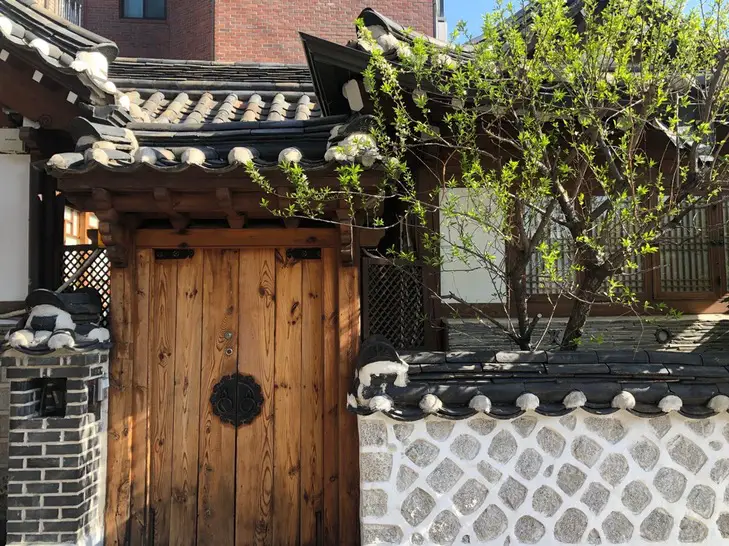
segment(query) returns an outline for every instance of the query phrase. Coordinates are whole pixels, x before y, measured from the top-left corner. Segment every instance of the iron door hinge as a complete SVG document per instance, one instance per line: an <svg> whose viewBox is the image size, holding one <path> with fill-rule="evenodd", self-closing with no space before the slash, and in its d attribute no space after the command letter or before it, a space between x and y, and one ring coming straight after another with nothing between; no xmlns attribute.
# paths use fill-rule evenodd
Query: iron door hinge
<svg viewBox="0 0 729 546"><path fill-rule="evenodd" d="M194 249L154 249L155 260L175 260L188 259L194 257Z"/></svg>

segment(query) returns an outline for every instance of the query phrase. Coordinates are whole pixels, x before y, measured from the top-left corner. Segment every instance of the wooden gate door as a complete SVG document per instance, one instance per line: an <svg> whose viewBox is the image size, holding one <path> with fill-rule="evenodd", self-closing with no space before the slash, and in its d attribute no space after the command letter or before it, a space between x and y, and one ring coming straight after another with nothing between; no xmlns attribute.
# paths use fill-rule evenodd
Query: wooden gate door
<svg viewBox="0 0 729 546"><path fill-rule="evenodd" d="M324 396L327 373L336 382L336 364L326 362L325 317L336 315L336 263L333 249L210 249L194 249L189 256L148 249L138 253L140 285L148 281L149 293L139 297L138 317L149 325L148 419L149 465L147 500L147 543L158 545L315 545L324 542L323 506L326 457L324 450ZM210 402L212 393L221 380L238 373L245 383ZM229 421L247 417L251 422L238 425ZM258 386L262 403L258 410Z"/></svg>

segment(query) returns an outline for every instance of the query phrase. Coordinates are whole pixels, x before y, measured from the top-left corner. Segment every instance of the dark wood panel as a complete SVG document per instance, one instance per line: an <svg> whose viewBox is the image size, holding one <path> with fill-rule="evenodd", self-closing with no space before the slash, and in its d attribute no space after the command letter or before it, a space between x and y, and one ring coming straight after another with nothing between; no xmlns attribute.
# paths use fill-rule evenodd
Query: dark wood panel
<svg viewBox="0 0 729 546"><path fill-rule="evenodd" d="M251 228L238 230L230 229L192 229L179 233L169 230L139 230L136 235L136 244L138 248L177 248L183 245L192 248L222 248L251 247L270 248L275 246L298 247L334 247L337 241L336 234L333 230L310 229Z"/></svg>

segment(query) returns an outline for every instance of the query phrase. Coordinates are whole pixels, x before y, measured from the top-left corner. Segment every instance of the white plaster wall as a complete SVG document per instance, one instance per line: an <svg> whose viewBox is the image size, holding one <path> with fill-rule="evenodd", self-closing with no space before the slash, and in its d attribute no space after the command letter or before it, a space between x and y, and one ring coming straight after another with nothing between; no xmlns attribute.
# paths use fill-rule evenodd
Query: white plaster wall
<svg viewBox="0 0 729 546"><path fill-rule="evenodd" d="M412 423L399 423L379 414L360 418L362 544L491 544L500 546L522 544L629 544L634 545L695 543L713 545L729 543L729 418L726 413L700 422L675 414L645 420L622 410L610 416L597 416L579 410L562 418L544 417L530 411L519 419L501 421L479 416L456 422L434 418Z"/></svg>
<svg viewBox="0 0 729 546"><path fill-rule="evenodd" d="M27 297L29 277L28 265L29 225L29 180L30 156L23 154L0 154L0 301L21 301Z"/></svg>
<svg viewBox="0 0 729 546"><path fill-rule="evenodd" d="M472 237L473 244L478 251L497 257L497 263L504 258L504 242L491 230L484 231L479 223L460 218L446 218L441 214L440 233L442 237L441 253L445 261L441 271L441 294L446 295L452 292L457 296L471 303L498 303L504 300L497 294L504 294L504 284L502 279L493 277L489 272L479 266L477 260L465 262L453 258L451 244L459 244L462 239L460 227L465 235ZM465 211L474 209L474 204L470 202L468 190L461 188L443 190L441 197L441 202L447 199L457 200L458 206L456 210ZM487 202L475 206L481 209L489 208ZM496 225L498 220L494 218Z"/></svg>

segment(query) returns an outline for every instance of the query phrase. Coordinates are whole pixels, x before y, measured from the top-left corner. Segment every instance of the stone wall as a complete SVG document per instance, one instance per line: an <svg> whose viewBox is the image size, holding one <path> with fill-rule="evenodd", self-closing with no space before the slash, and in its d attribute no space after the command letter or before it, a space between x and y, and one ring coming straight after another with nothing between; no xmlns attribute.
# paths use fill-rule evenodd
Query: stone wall
<svg viewBox="0 0 729 546"><path fill-rule="evenodd" d="M362 544L492 544L500 546L522 544L721 544L729 539L729 419L726 412L705 420L691 420L675 412L648 420L622 410L604 417L578 410L562 417L543 417L531 411L514 420L495 420L481 415L458 421L433 417L409 423L395 421L380 413L359 417L362 539Z"/></svg>

